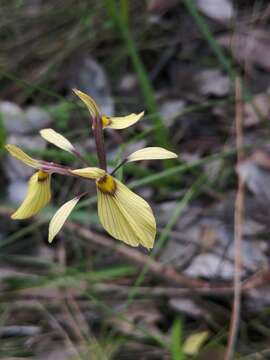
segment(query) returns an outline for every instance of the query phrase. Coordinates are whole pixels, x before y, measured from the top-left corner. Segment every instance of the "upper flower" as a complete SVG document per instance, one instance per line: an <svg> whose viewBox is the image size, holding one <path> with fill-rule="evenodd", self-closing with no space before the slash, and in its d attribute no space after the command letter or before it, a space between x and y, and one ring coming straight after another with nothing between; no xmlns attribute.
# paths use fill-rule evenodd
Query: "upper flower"
<svg viewBox="0 0 270 360"><path fill-rule="evenodd" d="M88 95L76 89L73 89L74 93L84 102L88 109L92 117L100 117L101 119L103 128L122 129L129 127L137 122L143 117L144 113L144 111L138 114L133 113L129 115L120 117L112 117L102 114L100 109L95 101Z"/></svg>

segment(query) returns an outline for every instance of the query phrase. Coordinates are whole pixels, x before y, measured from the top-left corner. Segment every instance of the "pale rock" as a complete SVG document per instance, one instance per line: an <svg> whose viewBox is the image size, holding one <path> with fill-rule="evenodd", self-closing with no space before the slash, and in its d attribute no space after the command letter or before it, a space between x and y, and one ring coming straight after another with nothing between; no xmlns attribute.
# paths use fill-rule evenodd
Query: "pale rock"
<svg viewBox="0 0 270 360"><path fill-rule="evenodd" d="M137 85L137 78L135 74L127 74L121 79L120 84L120 89L123 91L130 91L134 89Z"/></svg>
<svg viewBox="0 0 270 360"><path fill-rule="evenodd" d="M196 319L201 318L208 320L206 319L211 319L211 313L207 310L198 304L193 300L188 298L171 298L169 301L169 305L176 311L187 315Z"/></svg>
<svg viewBox="0 0 270 360"><path fill-rule="evenodd" d="M210 18L217 21L226 23L231 21L235 16L235 11L232 2L229 0L197 0L197 5L201 12L208 16Z"/></svg>
<svg viewBox="0 0 270 360"><path fill-rule="evenodd" d="M8 200L12 203L18 205L24 200L27 190L27 181L19 180L15 180L15 181L10 183L8 186Z"/></svg>
<svg viewBox="0 0 270 360"><path fill-rule="evenodd" d="M27 119L24 112L23 111L19 106L14 103L7 101L3 101L1 102L0 103L0 112L6 132L9 133L25 134L29 132L31 129L31 125Z"/></svg>
<svg viewBox="0 0 270 360"><path fill-rule="evenodd" d="M228 94L230 90L230 80L228 76L224 74L218 69L207 69L199 72L195 77L195 82L197 83L198 89L199 92L204 95L213 95L222 97Z"/></svg>
<svg viewBox="0 0 270 360"><path fill-rule="evenodd" d="M174 122L175 118L181 114L185 107L185 102L182 100L168 100L161 105L160 109L160 113L166 126L171 126Z"/></svg>
<svg viewBox="0 0 270 360"><path fill-rule="evenodd" d="M94 59L91 57L83 57L73 66L76 67L76 71L71 71L71 78L69 82L72 88L77 88L82 91L88 94L95 99L103 114L111 116L114 115L114 103L112 98L109 84L108 79L103 67Z"/></svg>
<svg viewBox="0 0 270 360"><path fill-rule="evenodd" d="M198 256L193 260L191 265L184 271L185 275L189 276L193 278L197 278L201 277L210 279L219 277L226 280L232 280L234 272L234 268L233 263L227 260L223 260L218 256L214 254L208 254L202 254Z"/></svg>
<svg viewBox="0 0 270 360"><path fill-rule="evenodd" d="M11 182L15 181L18 179L26 179L30 177L33 173L34 169L26 165L15 158L11 155L7 154L3 161L3 165L5 170L6 175ZM34 149L43 150L46 146L46 142L39 136L21 136L13 135L8 137L6 142L10 144L14 144L23 149Z"/></svg>
<svg viewBox="0 0 270 360"><path fill-rule="evenodd" d="M30 124L31 124L33 132L35 130L39 130L43 128L45 128L49 126L51 122L51 118L48 112L38 107L34 106L31 106L27 108L25 112L25 115Z"/></svg>

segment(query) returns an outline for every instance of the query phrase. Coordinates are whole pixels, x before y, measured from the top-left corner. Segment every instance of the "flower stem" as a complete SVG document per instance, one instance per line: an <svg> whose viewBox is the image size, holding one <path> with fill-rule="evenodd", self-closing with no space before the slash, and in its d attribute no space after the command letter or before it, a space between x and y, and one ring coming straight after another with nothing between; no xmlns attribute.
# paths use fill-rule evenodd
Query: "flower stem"
<svg viewBox="0 0 270 360"><path fill-rule="evenodd" d="M120 168L127 162L127 159L126 158L120 162L113 170L110 174L110 175L114 175L119 169Z"/></svg>
<svg viewBox="0 0 270 360"><path fill-rule="evenodd" d="M96 146L97 154L99 161L100 166L103 170L107 171L107 165L105 149L104 142L104 138L102 126L101 119L100 117L93 117L92 128L94 135Z"/></svg>
<svg viewBox="0 0 270 360"><path fill-rule="evenodd" d="M51 173L57 173L61 175L66 175L70 176L69 167L68 167L51 162L49 162L41 160L40 162L41 164L41 169L46 172Z"/></svg>

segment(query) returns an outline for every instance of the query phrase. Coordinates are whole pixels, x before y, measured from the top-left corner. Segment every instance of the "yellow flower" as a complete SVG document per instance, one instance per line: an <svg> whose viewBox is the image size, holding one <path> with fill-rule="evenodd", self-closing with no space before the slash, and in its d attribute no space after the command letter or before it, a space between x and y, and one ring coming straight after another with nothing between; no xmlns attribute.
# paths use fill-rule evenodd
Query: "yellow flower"
<svg viewBox="0 0 270 360"><path fill-rule="evenodd" d="M140 244L149 249L153 247L153 245L156 233L156 222L152 211L147 202L129 189L121 182L100 169L104 173L101 177L96 173L96 169L88 168L73 170L72 173L79 176L91 179L96 178L97 197L98 205L98 214L101 223L107 232L116 239L121 240L131 246L137 246Z"/></svg>
<svg viewBox="0 0 270 360"><path fill-rule="evenodd" d="M28 186L28 190L25 199L16 212L11 215L12 219L25 219L31 217L35 215L43 208L47 205L51 198L51 191L50 187L51 179L51 174L43 170L43 166L41 161L32 158L15 145L8 144L6 147L10 154L27 165L34 168L38 171L32 175L29 181Z"/></svg>
<svg viewBox="0 0 270 360"><path fill-rule="evenodd" d="M153 247L156 234L156 223L152 210L148 203L113 176L119 167L128 162L144 160L177 158L177 154L159 147L148 147L134 152L127 157L109 174L106 169L106 158L102 156L104 149L102 141L102 135L94 130L99 158L102 169L97 167L87 167L73 170L54 163L35 159L31 157L14 145L5 145L10 154L29 166L38 170L30 179L26 197L16 212L12 215L12 219L24 219L35 215L49 202L51 197L50 182L52 173L58 173L64 175L81 177L96 181L98 215L101 223L105 229L111 236L132 246L142 245L148 249ZM110 117L102 116L96 103L92 98L78 90L73 90L87 106L93 119L95 127L101 119L103 127L110 127L116 129L121 129L132 125L142 117L143 113L130 115L123 117ZM80 199L85 194L80 194L61 206L50 221L48 241L52 242L54 238L59 232L70 214ZM63 136L52 129L44 129L39 132L43 138L54 145L75 155L83 161L86 162L73 145Z"/></svg>
<svg viewBox="0 0 270 360"><path fill-rule="evenodd" d="M83 169L70 170L71 174L92 180L96 180L99 219L104 228L111 236L132 246L137 246L140 244L149 249L153 247L156 231L156 222L152 211L147 202L129 189L121 182L109 174L105 170L95 167L81 168ZM149 147L137 151L128 156L124 162L131 162L141 160L177 158L176 154L170 151L157 147ZM49 243L58 233L79 199L76 197L65 204L59 209L52 219L49 226ZM46 135L46 140L63 149L62 136L51 129L53 135L51 139L49 130L47 129ZM44 137L44 133L42 130L40 134ZM59 136L59 142L57 138L58 134Z"/></svg>
<svg viewBox="0 0 270 360"><path fill-rule="evenodd" d="M107 174L104 177L96 181L97 188L98 208L98 213L100 221L103 226L108 233L115 238L123 241L129 245L134 246L142 245L150 250L153 246L156 234L156 222L152 211L148 203L142 198L133 192L121 182Z"/></svg>
<svg viewBox="0 0 270 360"><path fill-rule="evenodd" d="M82 177L92 179L96 178L96 183L98 203L98 213L100 221L103 226L108 233L115 238L124 242L132 246L137 246L140 244L149 249L153 247L156 231L156 222L152 210L146 201L131 191L122 183L101 169L99 169L102 176L100 177L95 168L88 168L73 170L73 174ZM49 242L52 242L54 238L61 229L64 223L79 200L79 196L65 203L56 213L51 220L49 227Z"/></svg>
<svg viewBox="0 0 270 360"><path fill-rule="evenodd" d="M101 119L103 128L122 129L129 127L137 122L143 117L144 113L144 112L138 113L140 114L135 114L133 113L129 115L120 117L111 117L101 114L101 112L98 106L94 100L88 95L79 90L75 89L73 89L74 93L82 100L87 107L92 117L98 117Z"/></svg>

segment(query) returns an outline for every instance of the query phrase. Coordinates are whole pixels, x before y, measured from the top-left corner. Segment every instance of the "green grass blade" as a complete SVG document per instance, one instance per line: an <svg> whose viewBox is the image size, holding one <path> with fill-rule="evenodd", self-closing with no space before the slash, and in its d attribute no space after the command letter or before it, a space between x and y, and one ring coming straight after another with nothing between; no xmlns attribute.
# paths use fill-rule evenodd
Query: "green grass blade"
<svg viewBox="0 0 270 360"><path fill-rule="evenodd" d="M172 360L184 360L185 358L185 356L182 347L182 330L183 332L182 325L180 319L176 319L173 324L172 328L171 341L170 351Z"/></svg>
<svg viewBox="0 0 270 360"><path fill-rule="evenodd" d="M177 204L171 215L167 224L161 233L158 239L157 243L153 252L154 256L156 257L165 243L167 241L172 230L177 221L184 210L193 198L197 195L200 190L202 185L206 180L206 176L204 174L201 176L196 180L185 194L184 196Z"/></svg>
<svg viewBox="0 0 270 360"><path fill-rule="evenodd" d="M231 79L232 80L234 80L236 76L236 73L233 68L233 64L232 63L228 57L226 57L218 43L216 41L203 16L199 12L194 0L183 0L183 2L187 9L190 13L196 22L201 31L208 43L210 47L216 56L220 63L227 72Z"/></svg>
<svg viewBox="0 0 270 360"><path fill-rule="evenodd" d="M167 127L165 127L159 114L159 109L151 83L143 63L140 56L136 45L131 35L126 21L123 21L123 19L119 14L119 9L114 0L103 0L106 7L116 27L119 31L126 46L133 65L138 77L139 82L144 96L145 102L147 109L150 114L155 114L152 119L155 129L156 144L163 146L167 146L170 144Z"/></svg>

